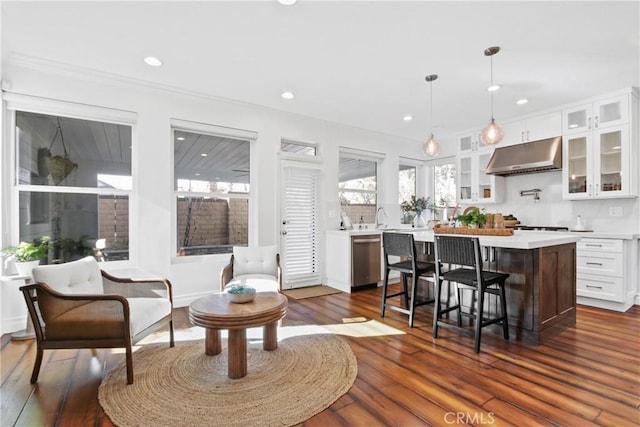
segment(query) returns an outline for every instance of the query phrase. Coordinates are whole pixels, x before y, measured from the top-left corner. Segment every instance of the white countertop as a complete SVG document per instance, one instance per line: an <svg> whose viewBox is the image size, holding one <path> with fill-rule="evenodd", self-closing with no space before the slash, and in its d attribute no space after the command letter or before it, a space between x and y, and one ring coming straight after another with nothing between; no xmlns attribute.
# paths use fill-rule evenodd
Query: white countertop
<svg viewBox="0 0 640 427"><path fill-rule="evenodd" d="M533 249L577 242L582 238L575 233L545 232L546 231L522 231L516 230L512 236L492 236L480 235L476 236L468 235L463 235L469 237L478 237L481 245L484 246L518 249ZM433 231L413 232L416 241L434 242L434 235ZM454 236L463 236L457 234Z"/></svg>
<svg viewBox="0 0 640 427"><path fill-rule="evenodd" d="M350 236L365 235L380 234L384 231L393 232L406 232L427 231L427 228L415 228L407 226L405 227L393 228L377 229L373 226L369 226L369 228L361 229L355 228L351 230L328 230L326 234L337 235Z"/></svg>
<svg viewBox="0 0 640 427"><path fill-rule="evenodd" d="M577 241L583 238L619 239L626 240L635 240L640 239L640 233L626 232L605 232L587 231L583 232L569 231L570 232L554 231L526 230L515 230L514 236L478 236L484 238L510 238L514 241L532 239L532 241L543 241L548 240L543 236L556 237L574 236L578 238L571 241ZM432 232L428 229L418 229L409 227L378 229L371 226L366 229L340 230L328 230L327 233L334 235L352 236L363 235L380 234L384 231L403 232L410 232L414 233L416 240L422 240L418 237L425 237L423 241L433 241ZM529 237L512 238L516 235L522 235L527 236L529 232ZM535 247L540 247L549 246L550 245L544 245ZM425 240L430 237L431 235L431 240ZM423 235L419 233L428 233Z"/></svg>
<svg viewBox="0 0 640 427"><path fill-rule="evenodd" d="M533 249L570 243L575 243L581 239L585 233L572 233L541 231L522 231L516 230L513 236L489 236L479 235L480 243L483 246L497 247L519 249ZM405 228L401 229L389 229L383 230L377 229L347 230L332 230L328 231L329 234L347 237L351 236L364 235L380 234L384 231L413 233L415 241L419 241L434 242L434 234L432 230L425 229Z"/></svg>
<svg viewBox="0 0 640 427"><path fill-rule="evenodd" d="M624 232L600 232L590 231L578 232L574 231L568 233L578 235L583 238L593 238L614 239L633 240L640 239L640 233Z"/></svg>

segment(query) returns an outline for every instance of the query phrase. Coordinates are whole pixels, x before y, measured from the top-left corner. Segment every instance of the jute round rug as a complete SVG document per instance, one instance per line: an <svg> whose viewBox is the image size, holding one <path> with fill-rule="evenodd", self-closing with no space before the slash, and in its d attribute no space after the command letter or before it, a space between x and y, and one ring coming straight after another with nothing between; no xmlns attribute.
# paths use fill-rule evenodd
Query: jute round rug
<svg viewBox="0 0 640 427"><path fill-rule="evenodd" d="M261 342L248 343L248 375L234 380L227 378L227 350L216 356L205 356L203 342L177 343L175 348L169 348L166 343L142 346L134 354L134 384L126 385L126 369L124 361L107 374L99 388L99 403L113 423L119 426L274 426L286 426L298 424L327 408L350 389L357 375L357 361L348 343L340 337L328 334L289 337L279 342L277 351L263 351Z"/></svg>

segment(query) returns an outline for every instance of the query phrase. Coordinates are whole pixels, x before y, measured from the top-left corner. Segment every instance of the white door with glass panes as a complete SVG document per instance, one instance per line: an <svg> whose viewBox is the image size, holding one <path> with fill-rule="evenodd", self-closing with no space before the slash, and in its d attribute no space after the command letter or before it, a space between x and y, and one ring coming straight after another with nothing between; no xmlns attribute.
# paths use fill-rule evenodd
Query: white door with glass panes
<svg viewBox="0 0 640 427"><path fill-rule="evenodd" d="M458 139L459 146L458 147L458 151L461 153L476 151L482 147L480 140L480 131L476 132L473 132L461 135Z"/></svg>
<svg viewBox="0 0 640 427"><path fill-rule="evenodd" d="M281 190L280 203L280 260L283 273L283 289L291 289L321 284L321 269L322 255L320 235L320 193L321 163L314 161L300 161L285 159L280 159Z"/></svg>
<svg viewBox="0 0 640 427"><path fill-rule="evenodd" d="M620 125L629 121L629 95L625 94L620 96L578 106L564 110L563 119L563 134L577 133L595 130L607 127Z"/></svg>
<svg viewBox="0 0 640 427"><path fill-rule="evenodd" d="M563 195L565 199L580 199L603 198L626 197L634 195L630 179L631 174L629 130L628 125L624 125L584 133L566 136L564 141L563 178Z"/></svg>
<svg viewBox="0 0 640 427"><path fill-rule="evenodd" d="M472 153L459 155L458 166L458 202L462 204L473 203L495 203L500 201L503 193L503 184L504 178L492 175L489 175L484 172L493 152L493 149L483 149Z"/></svg>

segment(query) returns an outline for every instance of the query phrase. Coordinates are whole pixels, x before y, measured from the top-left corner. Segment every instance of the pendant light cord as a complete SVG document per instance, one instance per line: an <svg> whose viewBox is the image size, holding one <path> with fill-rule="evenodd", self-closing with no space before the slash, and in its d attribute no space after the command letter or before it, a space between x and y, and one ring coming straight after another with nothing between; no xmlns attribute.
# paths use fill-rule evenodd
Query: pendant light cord
<svg viewBox="0 0 640 427"><path fill-rule="evenodd" d="M490 76L491 84L490 82L491 92L490 96L491 110L491 120L494 120L494 113L493 94L494 90L493 89L494 84L493 81L493 55L491 55L490 58Z"/></svg>
<svg viewBox="0 0 640 427"><path fill-rule="evenodd" d="M433 88L432 90L433 81L430 81L430 117L431 133L433 133Z"/></svg>

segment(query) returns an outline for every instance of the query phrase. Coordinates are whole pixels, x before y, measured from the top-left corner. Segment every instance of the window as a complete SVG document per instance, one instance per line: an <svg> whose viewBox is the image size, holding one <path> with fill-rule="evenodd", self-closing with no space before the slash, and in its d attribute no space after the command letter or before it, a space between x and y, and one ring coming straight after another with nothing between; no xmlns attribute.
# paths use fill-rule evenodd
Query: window
<svg viewBox="0 0 640 427"><path fill-rule="evenodd" d="M129 194L131 190L131 159L132 127L127 125L86 120L16 110L15 119L15 134L17 154L17 170L16 185L18 193L19 219L19 240L24 241L34 241L46 235L51 239L46 263L68 262L92 254L101 261L129 260Z"/></svg>
<svg viewBox="0 0 640 427"><path fill-rule="evenodd" d="M399 205L404 201L408 201L417 194L416 187L416 166L407 165L400 163L399 168ZM414 214L410 212L400 212L400 220L401 224L412 224Z"/></svg>
<svg viewBox="0 0 640 427"><path fill-rule="evenodd" d="M434 191L433 195L433 199L436 206L442 213L442 209L446 209L446 218L450 218L456 206L456 163L453 161L449 163L438 164L433 166Z"/></svg>
<svg viewBox="0 0 640 427"><path fill-rule="evenodd" d="M317 148L315 144L306 143L283 140L281 142L281 152L293 153L295 154L309 156L317 156Z"/></svg>
<svg viewBox="0 0 640 427"><path fill-rule="evenodd" d="M353 224L357 223L361 221L365 223L375 223L377 196L377 162L374 160L368 160L360 158L354 158L342 152L339 159L339 198L342 210L349 218Z"/></svg>
<svg viewBox="0 0 640 427"><path fill-rule="evenodd" d="M177 251L179 256L227 253L231 253L234 245L247 247L249 238L250 163L250 141L225 135L211 134L174 127L174 172L177 216ZM211 126L213 132L218 128Z"/></svg>

